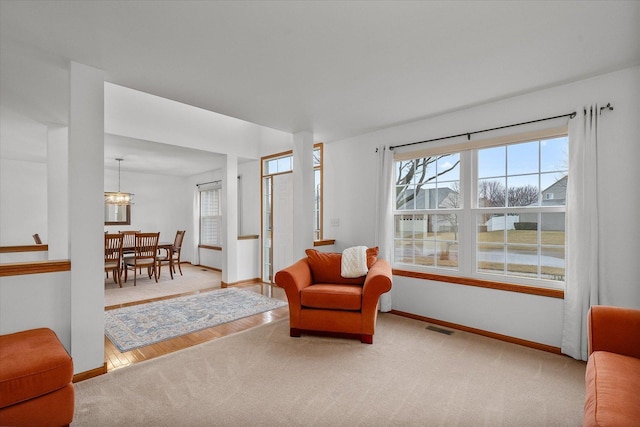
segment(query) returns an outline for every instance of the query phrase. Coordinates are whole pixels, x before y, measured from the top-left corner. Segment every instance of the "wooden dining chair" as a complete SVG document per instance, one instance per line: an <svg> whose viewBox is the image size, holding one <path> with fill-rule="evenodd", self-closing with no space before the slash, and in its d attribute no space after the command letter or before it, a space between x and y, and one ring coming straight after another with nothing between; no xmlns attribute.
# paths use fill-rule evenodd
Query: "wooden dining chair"
<svg viewBox="0 0 640 427"><path fill-rule="evenodd" d="M123 238L123 234L105 234L104 239L104 268L107 278L110 270L113 275L114 282L118 284L121 289L122 287L122 258Z"/></svg>
<svg viewBox="0 0 640 427"><path fill-rule="evenodd" d="M42 244L41 238L40 237L38 233L34 234L32 236L36 244Z"/></svg>
<svg viewBox="0 0 640 427"><path fill-rule="evenodd" d="M169 248L165 248L165 252L157 257L157 261L158 271L158 275L160 275L161 269L162 264L168 264L171 278L172 279L175 272L175 268L176 262L181 275L183 275L181 270L180 261L180 256L181 248L184 237L186 230L177 230L173 245Z"/></svg>
<svg viewBox="0 0 640 427"><path fill-rule="evenodd" d="M141 230L128 230L124 231L117 231L124 235L123 242L123 257L130 255L134 253L135 239L135 235L141 232ZM123 268L124 270L124 265ZM141 269L140 272L141 274Z"/></svg>
<svg viewBox="0 0 640 427"><path fill-rule="evenodd" d="M180 264L181 250L182 245L186 231L187 230L178 230L174 241L173 252L173 259L172 266L174 274L175 272L175 267L177 263L177 265L181 276L183 275Z"/></svg>
<svg viewBox="0 0 640 427"><path fill-rule="evenodd" d="M126 253L133 253L133 249L135 245L135 237L136 233L140 233L140 230L129 230L125 231L121 231L117 232L123 234L124 238L123 239L123 252Z"/></svg>
<svg viewBox="0 0 640 427"><path fill-rule="evenodd" d="M125 270L125 283L128 278L128 272L130 269L134 271L134 286L136 286L136 282L138 270L146 266L149 278L154 275L156 283L158 282L157 253L160 232L156 233L136 233L135 238L134 253L123 257Z"/></svg>

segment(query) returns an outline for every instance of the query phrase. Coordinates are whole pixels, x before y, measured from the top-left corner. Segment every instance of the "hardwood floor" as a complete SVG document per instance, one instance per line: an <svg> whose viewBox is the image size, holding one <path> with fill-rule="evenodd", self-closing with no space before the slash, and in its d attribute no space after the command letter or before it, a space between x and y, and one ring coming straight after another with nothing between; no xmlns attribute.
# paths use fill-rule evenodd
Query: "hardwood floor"
<svg viewBox="0 0 640 427"><path fill-rule="evenodd" d="M258 314L175 338L122 353L105 335L105 360L107 367L107 372L170 353L232 334L282 319L288 318L288 306L267 312ZM115 309L119 307L140 304L157 300L177 297L192 294L201 291L194 291L185 293L146 300L108 306L105 310ZM269 289L270 285L266 284L255 284L251 285L243 285L242 287L262 294ZM286 301L286 297L282 289L273 286L271 296Z"/></svg>

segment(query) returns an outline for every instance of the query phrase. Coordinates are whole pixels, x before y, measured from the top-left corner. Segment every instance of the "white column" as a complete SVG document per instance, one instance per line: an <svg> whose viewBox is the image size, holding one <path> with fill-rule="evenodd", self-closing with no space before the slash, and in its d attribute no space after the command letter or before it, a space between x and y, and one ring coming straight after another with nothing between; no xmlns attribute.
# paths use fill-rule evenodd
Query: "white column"
<svg viewBox="0 0 640 427"><path fill-rule="evenodd" d="M84 372L104 366L104 248L104 202L103 198L104 186L104 78L103 71L71 61L70 68L69 164L69 223L71 274L71 355L74 360L75 373Z"/></svg>
<svg viewBox="0 0 640 427"><path fill-rule="evenodd" d="M294 147L293 150L293 228L294 240L293 255L296 260L305 256L305 250L313 247L313 242L314 238L313 231L314 187L313 156L313 133L306 131L293 134Z"/></svg>
<svg viewBox="0 0 640 427"><path fill-rule="evenodd" d="M47 240L48 248L48 258L52 260L69 258L69 221L68 150L68 127L57 125L48 125L47 154L47 182L48 236Z"/></svg>
<svg viewBox="0 0 640 427"><path fill-rule="evenodd" d="M224 286L238 282L238 271L239 267L238 250L238 184L237 180L238 172L238 159L236 155L226 155L225 164L223 168L222 189L222 198L223 234L223 246L222 281Z"/></svg>

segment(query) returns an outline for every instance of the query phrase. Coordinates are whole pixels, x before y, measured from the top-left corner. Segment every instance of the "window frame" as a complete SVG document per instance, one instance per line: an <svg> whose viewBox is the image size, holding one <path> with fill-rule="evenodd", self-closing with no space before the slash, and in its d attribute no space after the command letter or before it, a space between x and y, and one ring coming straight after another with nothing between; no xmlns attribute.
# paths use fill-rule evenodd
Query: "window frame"
<svg viewBox="0 0 640 427"><path fill-rule="evenodd" d="M223 245L222 236L220 232L222 227L221 195L222 188L220 184L216 182L216 184L199 189L199 204L200 208L199 215L199 235L198 237L199 245L204 246L213 246L215 247ZM212 192L212 197L217 197L217 202L213 211L217 208L217 213L213 213L212 215L203 215L204 204L202 203L203 194ZM205 219L213 219L216 225L215 230L215 241L210 242L206 241L203 241L203 235L205 231L204 222Z"/></svg>
<svg viewBox="0 0 640 427"><path fill-rule="evenodd" d="M324 143L315 143L313 151L319 150L319 157L316 165L314 153L314 163L313 167L314 171L314 241L319 241L323 240L323 193L324 185L323 181L324 175L323 169L324 159Z"/></svg>
<svg viewBox="0 0 640 427"><path fill-rule="evenodd" d="M272 196L272 192L265 194L266 188L271 188L273 177L277 175L293 173L293 150L289 150L283 152L261 157L260 170L261 187L260 191L261 203L260 207L261 217L261 235L262 239L261 252L261 279L267 282L271 282L275 273L272 270L273 250L271 246L273 222L271 209L273 205ZM314 244L322 241L323 235L323 193L324 185L323 181L324 177L323 169L324 159L324 145L321 141L313 144L314 159L312 160L314 173ZM269 170L268 167L270 162L282 160L283 159L289 159L287 167L281 170ZM319 186L315 185L317 172L319 175ZM316 163L315 151L319 151L319 157ZM269 208L269 212L265 211ZM264 199L267 198L268 202Z"/></svg>
<svg viewBox="0 0 640 427"><path fill-rule="evenodd" d="M447 154L459 153L461 162L459 182L462 191L461 208L451 209L398 210L393 201L392 214L394 219L392 261L394 272L406 277L415 277L485 287L521 291L527 293L550 294L546 296L563 297L564 281L487 273L477 270L477 242L476 217L477 213L495 213L499 211L537 213L551 213L562 212L566 214L566 204L562 206L542 206L544 188L539 188L539 205L534 208L526 207L483 208L477 206L478 188L477 154L479 149L564 137L568 137L568 126L563 126L518 134L506 135L494 138L457 144L439 144L417 151L401 151L394 153L394 187L396 182L396 165L397 161ZM396 227L395 223L397 215L425 214L449 214L458 213L458 241L459 249L458 268L454 269L400 262L396 260ZM567 240L565 235L564 248L566 262ZM539 247L543 244L538 240Z"/></svg>

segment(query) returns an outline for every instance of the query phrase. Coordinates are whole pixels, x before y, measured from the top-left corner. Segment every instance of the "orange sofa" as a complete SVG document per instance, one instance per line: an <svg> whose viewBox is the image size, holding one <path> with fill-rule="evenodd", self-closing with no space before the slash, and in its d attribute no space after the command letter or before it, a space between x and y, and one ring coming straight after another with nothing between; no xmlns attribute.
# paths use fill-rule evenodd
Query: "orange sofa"
<svg viewBox="0 0 640 427"><path fill-rule="evenodd" d="M73 370L72 360L54 332L47 328L40 328L0 336L0 426L36 426L40 427L69 425L73 419L75 394L72 382Z"/></svg>
<svg viewBox="0 0 640 427"><path fill-rule="evenodd" d="M377 259L377 248L368 248L367 253L368 274L357 278L345 278L341 276L341 253L325 253L310 249L306 251L307 257L278 272L275 277L275 283L285 290L289 304L290 318L290 336L299 337L301 333L326 333L358 338L364 343L372 344L378 310L379 297L392 288L392 273L390 265L386 260Z"/></svg>
<svg viewBox="0 0 640 427"><path fill-rule="evenodd" d="M640 426L640 310L606 306L592 306L589 312L588 325L589 359L587 363L585 380L586 386L586 395L583 420L583 426Z"/></svg>

